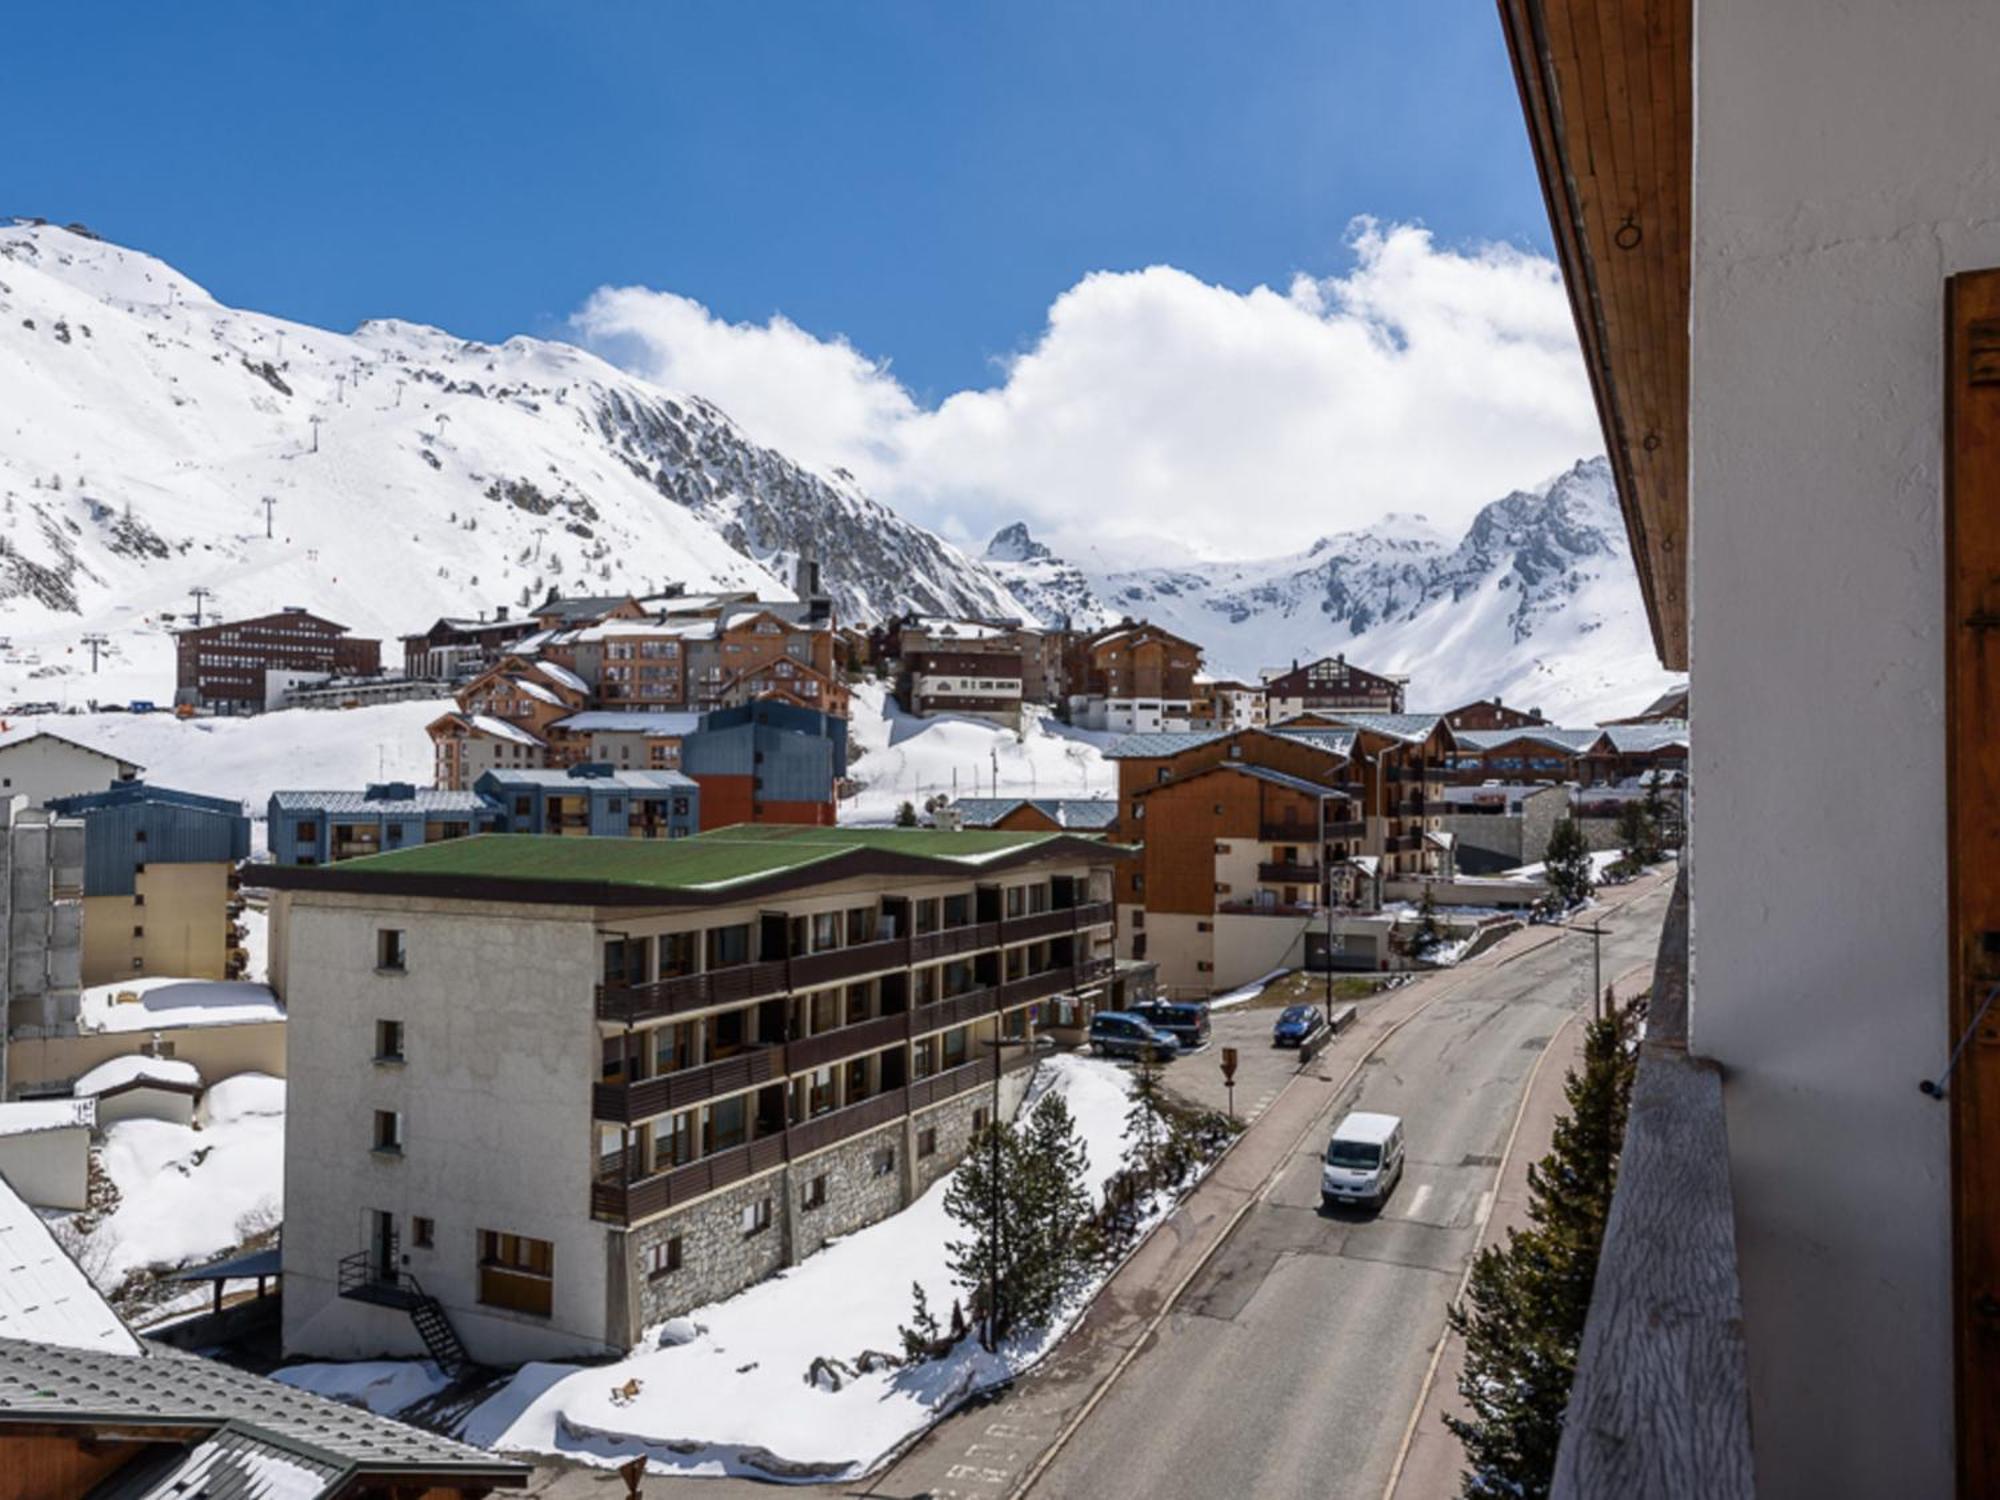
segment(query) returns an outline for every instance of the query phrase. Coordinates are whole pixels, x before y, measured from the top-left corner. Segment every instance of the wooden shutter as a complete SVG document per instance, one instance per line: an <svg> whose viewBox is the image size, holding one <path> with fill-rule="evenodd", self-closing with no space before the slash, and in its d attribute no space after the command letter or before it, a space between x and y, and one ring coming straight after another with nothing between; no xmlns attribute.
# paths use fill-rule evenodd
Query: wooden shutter
<svg viewBox="0 0 2000 1500"><path fill-rule="evenodd" d="M1947 1087L1952 1129L1954 1215L1954 1311L1957 1372L1956 1424L1961 1496L2000 1495L2000 1003L1980 1016L1981 1005L2000 983L2000 691L2000 269L1953 276L1947 283L1946 433L1947 743L1951 982L1948 1010L1950 1040L1967 1044Z"/></svg>

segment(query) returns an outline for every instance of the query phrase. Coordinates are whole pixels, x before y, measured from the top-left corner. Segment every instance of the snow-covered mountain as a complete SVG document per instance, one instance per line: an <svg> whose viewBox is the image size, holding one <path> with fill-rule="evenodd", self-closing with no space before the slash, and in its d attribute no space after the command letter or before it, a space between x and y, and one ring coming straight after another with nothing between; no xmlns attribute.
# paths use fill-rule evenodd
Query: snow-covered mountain
<svg viewBox="0 0 2000 1500"><path fill-rule="evenodd" d="M525 338L487 346L422 326L380 320L343 335L225 306L160 260L51 225L0 224L0 580L0 701L169 696L172 626L189 622L199 586L206 616L242 617L296 603L383 638L423 628L434 618L564 592L641 591L664 580L753 588L786 598L798 551L815 548L843 619L867 622L904 609L1009 615L1019 606L986 567L872 499L845 473L818 473L750 440L707 401L654 387L571 345ZM95 682L85 636L109 637Z"/></svg>
<svg viewBox="0 0 2000 1500"><path fill-rule="evenodd" d="M1120 569L1093 555L1078 563L1058 557L1017 522L994 539L985 561L1037 617L1091 626L1127 616L1150 619L1204 645L1210 672L1254 681L1260 669L1339 652L1372 670L1411 676L1411 706L1441 709L1497 692L1509 701L1573 720L1636 710L1673 678L1657 667L1607 463L1601 457L1585 460L1534 490L1518 491L1486 505L1456 542L1442 535L1421 516L1391 515L1369 528L1322 538L1302 553L1266 560Z"/></svg>

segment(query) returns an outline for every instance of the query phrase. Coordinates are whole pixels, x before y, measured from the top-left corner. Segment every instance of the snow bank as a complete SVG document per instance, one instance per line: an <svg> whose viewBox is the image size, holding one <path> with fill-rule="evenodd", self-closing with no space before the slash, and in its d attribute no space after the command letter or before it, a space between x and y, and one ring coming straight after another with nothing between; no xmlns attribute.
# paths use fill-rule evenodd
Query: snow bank
<svg viewBox="0 0 2000 1500"><path fill-rule="evenodd" d="M837 1392L806 1384L807 1369L818 1356L851 1362L865 1350L895 1352L912 1307L912 1283L921 1283L941 1318L954 1301L945 1248L957 1232L944 1207L948 1176L900 1214L834 1243L797 1267L730 1298L648 1331L636 1353L607 1366L529 1365L504 1389L473 1412L460 1437L479 1446L560 1453L589 1463L614 1464L643 1451L658 1471L811 1479L854 1478L973 1391L1015 1373L1038 1358L1063 1331L1053 1328L988 1354L969 1339L947 1360L858 1376ZM1080 1056L1058 1055L1043 1062L1036 1087L1063 1092L1088 1152L1091 1187L1101 1202L1104 1182L1125 1163L1129 1076L1115 1065ZM639 1382L636 1399L613 1399L628 1381Z"/></svg>
<svg viewBox="0 0 2000 1500"><path fill-rule="evenodd" d="M360 1361L298 1364L272 1371L272 1378L293 1387L363 1408L380 1415L393 1415L446 1389L452 1379L430 1361Z"/></svg>
<svg viewBox="0 0 2000 1500"><path fill-rule="evenodd" d="M236 1248L254 1231L277 1223L283 1207L283 1081L248 1073L216 1084L204 1099L204 1127L199 1129L155 1120L135 1119L114 1124L105 1131L99 1162L119 1192L118 1206L92 1231L90 1242L103 1253L89 1262L101 1287L113 1290L131 1271L154 1265L178 1266L205 1260Z"/></svg>
<svg viewBox="0 0 2000 1500"><path fill-rule="evenodd" d="M1603 879L1607 871L1622 858L1622 851L1617 850L1592 851L1590 858L1592 877L1594 881ZM1546 865L1542 861L1502 871L1495 878L1526 880L1540 880L1546 875Z"/></svg>
<svg viewBox="0 0 2000 1500"><path fill-rule="evenodd" d="M197 1068L185 1060L132 1055L111 1058L88 1071L77 1080L72 1091L78 1098L94 1096L140 1078L165 1083L199 1086L200 1078Z"/></svg>
<svg viewBox="0 0 2000 1500"><path fill-rule="evenodd" d="M858 795L841 803L839 814L842 823L889 823L906 800L920 808L930 795L1083 797L1116 795L1116 769L1101 753L1119 736L1074 729L1038 710L1028 709L1021 733L965 716L917 717L904 713L880 682L858 684L851 703L850 735L862 753L849 772L863 787Z"/></svg>
<svg viewBox="0 0 2000 1500"><path fill-rule="evenodd" d="M80 1003L80 1026L86 1032L127 1032L284 1019L284 1010L268 985L246 981L216 981L160 976L149 976L92 987L83 992ZM130 994L135 1000L120 1000Z"/></svg>
<svg viewBox="0 0 2000 1500"><path fill-rule="evenodd" d="M1212 999L1208 1003L1211 1011L1239 1006L1258 998L1269 985L1287 974L1290 970L1281 968L1270 972L1255 981Z"/></svg>

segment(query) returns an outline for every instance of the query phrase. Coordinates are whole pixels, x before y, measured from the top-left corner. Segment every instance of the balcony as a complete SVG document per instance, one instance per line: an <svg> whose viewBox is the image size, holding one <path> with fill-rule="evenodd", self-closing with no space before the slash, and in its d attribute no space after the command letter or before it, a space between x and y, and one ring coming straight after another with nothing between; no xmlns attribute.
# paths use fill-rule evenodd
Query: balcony
<svg viewBox="0 0 2000 1500"><path fill-rule="evenodd" d="M1652 1001L1640 1054L1620 1168L1566 1414L1552 1492L1554 1500L1605 1500L1631 1495L1697 1495L1716 1500L1749 1500L1754 1494L1747 1367L1720 1073L1714 1064L1687 1053L1687 891L1684 871L1663 928Z"/></svg>
<svg viewBox="0 0 2000 1500"><path fill-rule="evenodd" d="M798 989L818 987L885 970L908 968L910 961L911 939L895 938L880 940L793 958L790 962L792 987Z"/></svg>
<svg viewBox="0 0 2000 1500"><path fill-rule="evenodd" d="M1286 861L1260 862L1258 869L1259 881L1270 883L1317 884L1321 877L1321 868L1316 864Z"/></svg>
<svg viewBox="0 0 2000 1500"><path fill-rule="evenodd" d="M992 1014L999 991L995 988L984 987L947 999L918 1006L913 1015L911 1030L912 1035L920 1035L965 1024Z"/></svg>
<svg viewBox="0 0 2000 1500"><path fill-rule="evenodd" d="M810 1037L792 1041L786 1045L785 1069L790 1073L806 1072L899 1043L908 1038L913 1017L908 1011L851 1024Z"/></svg>
<svg viewBox="0 0 2000 1500"><path fill-rule="evenodd" d="M766 1045L707 1064L678 1070L635 1082L594 1084L593 1089L593 1117L599 1120L630 1124L784 1077L784 1048Z"/></svg>
<svg viewBox="0 0 2000 1500"><path fill-rule="evenodd" d="M378 1265L372 1251L363 1250L342 1257L338 1263L337 1293L340 1297L405 1311L415 1306L423 1295L412 1279L405 1276L395 1267Z"/></svg>
<svg viewBox="0 0 2000 1500"><path fill-rule="evenodd" d="M1267 844L1291 844L1310 847L1318 843L1321 831L1321 825L1316 821L1310 823L1260 824L1258 841ZM1324 826L1324 833L1327 839L1360 837L1365 831L1365 822L1359 819L1329 819Z"/></svg>
<svg viewBox="0 0 2000 1500"><path fill-rule="evenodd" d="M915 964L996 947L1000 941L1000 924L996 922L966 924L912 937L910 945L910 960Z"/></svg>
<svg viewBox="0 0 2000 1500"><path fill-rule="evenodd" d="M1045 937L1069 934L1081 928L1111 923L1115 918L1111 903L1099 902L1006 919L1001 924L1001 943L1011 945Z"/></svg>
<svg viewBox="0 0 2000 1500"><path fill-rule="evenodd" d="M1217 913L1228 915L1243 915L1259 917L1281 917L1294 918L1315 916L1322 910L1314 905L1299 903L1234 901L1217 904Z"/></svg>

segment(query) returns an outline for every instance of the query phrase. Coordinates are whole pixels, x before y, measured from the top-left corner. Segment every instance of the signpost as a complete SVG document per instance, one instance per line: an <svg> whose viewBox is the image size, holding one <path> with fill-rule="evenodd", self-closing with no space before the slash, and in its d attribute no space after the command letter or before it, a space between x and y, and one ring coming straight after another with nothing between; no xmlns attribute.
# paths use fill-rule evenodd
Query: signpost
<svg viewBox="0 0 2000 1500"><path fill-rule="evenodd" d="M1222 1051L1221 1068L1227 1093L1229 1119L1234 1120L1233 1099L1234 1080L1238 1062L1238 1052L1235 1046L1225 1046Z"/></svg>

